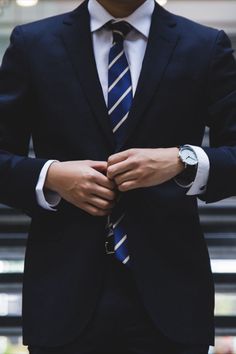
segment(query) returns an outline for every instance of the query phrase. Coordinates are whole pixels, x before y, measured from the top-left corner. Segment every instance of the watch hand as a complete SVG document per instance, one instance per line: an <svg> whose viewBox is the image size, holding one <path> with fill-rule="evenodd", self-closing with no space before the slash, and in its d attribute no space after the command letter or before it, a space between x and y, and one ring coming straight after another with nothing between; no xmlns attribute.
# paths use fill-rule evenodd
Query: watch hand
<svg viewBox="0 0 236 354"><path fill-rule="evenodd" d="M188 156L187 159L190 159L194 161L196 160L190 156Z"/></svg>

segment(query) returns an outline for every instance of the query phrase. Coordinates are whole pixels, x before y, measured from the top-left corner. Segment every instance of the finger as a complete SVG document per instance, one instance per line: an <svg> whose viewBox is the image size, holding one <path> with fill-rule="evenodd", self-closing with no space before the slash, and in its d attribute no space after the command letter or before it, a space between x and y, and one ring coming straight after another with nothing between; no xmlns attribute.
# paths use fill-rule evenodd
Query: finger
<svg viewBox="0 0 236 354"><path fill-rule="evenodd" d="M138 187L137 180L131 180L133 181L128 181L123 183L118 186L119 191L123 192L127 192L127 191L139 188L141 187L139 185Z"/></svg>
<svg viewBox="0 0 236 354"><path fill-rule="evenodd" d="M111 190L103 187L104 186L96 185L93 192L91 193L94 195L102 198L109 201L114 201L116 199L117 193L117 192Z"/></svg>
<svg viewBox="0 0 236 354"><path fill-rule="evenodd" d="M130 181L135 180L138 178L138 174L137 171L131 170L133 171L131 171L117 175L114 180L115 180L116 185L118 186L123 183L126 182Z"/></svg>
<svg viewBox="0 0 236 354"><path fill-rule="evenodd" d="M90 214L90 215L95 216L105 216L111 214L111 210L103 210L96 207L88 203L87 202L84 206L84 210Z"/></svg>
<svg viewBox="0 0 236 354"><path fill-rule="evenodd" d="M118 175L123 173L127 173L128 171L132 170L132 165L129 160L128 158L127 160L120 162L110 166L108 166L107 173L108 178L113 179Z"/></svg>
<svg viewBox="0 0 236 354"><path fill-rule="evenodd" d="M90 167L91 167L98 171L102 173L105 173L106 175L107 166L107 162L105 161L90 161Z"/></svg>
<svg viewBox="0 0 236 354"><path fill-rule="evenodd" d="M106 176L101 173L96 171L97 173L95 175L95 180L97 184L106 188L110 190L114 190L116 187L115 182L110 179Z"/></svg>
<svg viewBox="0 0 236 354"><path fill-rule="evenodd" d="M110 201L100 198L96 196L90 196L86 202L100 209L105 210L109 210L113 208L115 204L115 202L114 201Z"/></svg>
<svg viewBox="0 0 236 354"><path fill-rule="evenodd" d="M127 150L123 151L122 152L111 155L108 159L108 166L110 166L114 164L116 164L127 159L132 153L132 149Z"/></svg>

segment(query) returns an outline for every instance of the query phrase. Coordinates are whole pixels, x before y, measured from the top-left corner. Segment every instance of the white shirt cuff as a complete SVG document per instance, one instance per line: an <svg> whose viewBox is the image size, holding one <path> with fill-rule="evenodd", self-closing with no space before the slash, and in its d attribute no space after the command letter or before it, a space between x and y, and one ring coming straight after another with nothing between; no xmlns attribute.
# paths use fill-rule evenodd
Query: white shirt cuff
<svg viewBox="0 0 236 354"><path fill-rule="evenodd" d="M40 206L45 209L48 210L52 211L56 211L56 207L59 203L61 201L61 197L55 192L47 190L46 192L43 190L48 170L52 163L56 161L57 160L48 160L44 165L40 173L38 181L36 187L36 198L39 205Z"/></svg>
<svg viewBox="0 0 236 354"><path fill-rule="evenodd" d="M198 166L196 175L195 179L192 184L190 189L188 190L187 195L200 195L205 193L209 176L210 166L209 158L208 157L204 150L200 147L196 146L188 145L192 148L197 156L198 162Z"/></svg>

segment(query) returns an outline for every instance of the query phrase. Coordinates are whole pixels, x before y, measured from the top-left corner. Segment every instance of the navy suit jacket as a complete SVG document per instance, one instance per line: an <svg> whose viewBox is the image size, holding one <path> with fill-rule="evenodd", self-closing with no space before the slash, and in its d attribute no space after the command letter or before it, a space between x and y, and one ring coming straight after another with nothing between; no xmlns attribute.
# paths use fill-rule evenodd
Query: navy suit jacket
<svg viewBox="0 0 236 354"><path fill-rule="evenodd" d="M221 31L205 27L170 13L157 5L153 15L150 36L137 89L128 121L128 128L124 142L116 150L107 111L99 81L93 51L86 0L82 5L72 12L15 28L11 37L11 43L5 54L0 72L0 201L15 208L19 208L32 216L26 254L24 279L23 310L24 344L52 346L63 344L75 338L85 327L92 315L100 293L104 272L104 246L106 217L94 217L62 200L56 212L45 211L36 202L35 189L41 168L48 159L69 160L107 160L113 152L133 148L167 148L187 143L201 146L206 125L210 128L211 147L205 148L210 160L210 174L207 190L203 197L206 202L213 202L236 194L236 66L228 37ZM213 315L214 305L214 290L208 252L200 225L196 197L186 195L186 191L172 180L159 186L134 190L123 195L133 272L140 292L146 307L157 327L174 340L195 343L213 343L214 333ZM27 157L29 141L32 134L36 159Z"/></svg>

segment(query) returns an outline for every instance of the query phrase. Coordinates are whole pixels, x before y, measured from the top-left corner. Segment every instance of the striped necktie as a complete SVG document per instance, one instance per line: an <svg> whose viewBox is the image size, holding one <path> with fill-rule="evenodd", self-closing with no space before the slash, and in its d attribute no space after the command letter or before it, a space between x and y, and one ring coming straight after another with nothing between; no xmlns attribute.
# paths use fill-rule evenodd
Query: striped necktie
<svg viewBox="0 0 236 354"><path fill-rule="evenodd" d="M124 50L124 40L126 36L131 30L131 26L125 21L120 21L118 22L109 23L109 27L113 33L113 43L109 55L108 78L108 110L115 139L116 145L117 145L123 142L128 115L131 107L133 98L131 77L129 65ZM124 264L128 266L130 261L127 236L124 225L124 215L121 201L119 201L114 209L110 218L112 227L112 230L109 235L114 237L114 249L116 258Z"/></svg>
<svg viewBox="0 0 236 354"><path fill-rule="evenodd" d="M108 23L113 33L113 44L110 50L109 56L108 77L108 108L115 140L117 145L123 142L124 134L126 127L126 123L133 99L131 76L128 62L124 50L124 39L131 30L131 26L127 22L121 21L120 22Z"/></svg>

